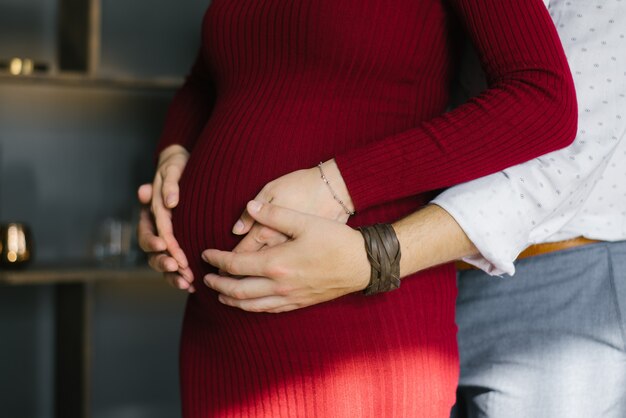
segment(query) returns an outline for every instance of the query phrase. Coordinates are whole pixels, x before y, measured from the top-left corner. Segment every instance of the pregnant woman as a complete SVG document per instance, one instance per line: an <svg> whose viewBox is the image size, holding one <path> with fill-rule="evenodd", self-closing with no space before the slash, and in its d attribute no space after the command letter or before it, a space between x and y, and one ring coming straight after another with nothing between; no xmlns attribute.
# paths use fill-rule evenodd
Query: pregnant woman
<svg viewBox="0 0 626 418"><path fill-rule="evenodd" d="M456 291L454 265L444 265L407 277L399 290L368 296L359 291L368 285L369 271L359 272L365 279L360 287L335 289L298 306L279 306L269 312L251 312L230 306L232 301L202 283L204 276L218 271L200 257L205 249L232 250L250 227L245 205L253 198L343 222L353 227L395 221L427 203L435 190L480 177L568 145L575 135L577 110L571 76L550 16L540 0L516 2L497 0L256 0L214 0L204 17L201 50L190 75L172 102L158 150L160 156L152 203L160 237L167 243L167 251L151 258L155 268L179 271L178 286L190 289L182 335L180 359L183 417L447 417L455 399L458 365L454 311ZM463 36L472 39L489 81L489 90L447 114L449 90ZM175 185L181 172L179 195ZM180 264L171 267L172 255Z"/></svg>

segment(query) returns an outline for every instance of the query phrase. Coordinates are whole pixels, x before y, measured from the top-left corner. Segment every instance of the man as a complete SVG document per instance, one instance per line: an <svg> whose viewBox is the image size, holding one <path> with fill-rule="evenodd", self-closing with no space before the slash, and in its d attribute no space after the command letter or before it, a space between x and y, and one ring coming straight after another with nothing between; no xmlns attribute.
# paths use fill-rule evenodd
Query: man
<svg viewBox="0 0 626 418"><path fill-rule="evenodd" d="M515 278L500 280L474 269L460 273L457 317L461 358L461 375L455 416L522 417L626 417L626 235L626 25L626 3L621 0L551 1L551 12L561 36L576 81L580 105L579 134L573 146L506 170L447 190L428 207L393 224L402 247L401 275L462 257L491 274L516 273ZM255 253L238 253L207 250L204 259L230 274L267 277L278 291L269 300L306 305L311 301L303 296L311 278L333 276L352 283L363 280L363 245L357 233L344 225L267 204L248 204L248 211L257 222L292 238L284 244L262 230L252 239L271 248ZM204 282L222 294L227 304L249 310L263 310L258 299L249 296L254 286L250 280L211 275ZM152 265L185 284L185 271L166 252L151 256ZM151 232L151 220L145 213L140 228L144 250L155 252L169 247ZM529 246L540 255L528 256L513 264L519 253ZM152 193L148 186L139 191L143 202L149 201ZM345 240L327 239L344 233ZM349 246L337 247L335 242L350 242Z"/></svg>

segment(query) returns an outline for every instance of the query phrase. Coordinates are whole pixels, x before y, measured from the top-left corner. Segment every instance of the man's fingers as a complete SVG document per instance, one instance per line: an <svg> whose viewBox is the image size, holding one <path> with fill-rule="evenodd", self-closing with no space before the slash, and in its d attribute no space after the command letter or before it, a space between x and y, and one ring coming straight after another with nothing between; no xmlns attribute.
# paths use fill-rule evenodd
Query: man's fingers
<svg viewBox="0 0 626 418"><path fill-rule="evenodd" d="M241 300L258 298L268 296L276 296L278 288L275 282L270 279L261 277L248 277L241 279L226 277L213 274L207 274L204 281L206 285L221 294L236 299Z"/></svg>
<svg viewBox="0 0 626 418"><path fill-rule="evenodd" d="M249 253L237 253L210 249L202 252L202 257L206 262L227 273L237 276L254 276L267 277L268 259L266 251Z"/></svg>
<svg viewBox="0 0 626 418"><path fill-rule="evenodd" d="M294 237L300 234L304 230L309 219L309 215L296 211L271 204L272 203L264 203L257 201L250 201L247 206L247 211L257 222L269 227L289 237Z"/></svg>
<svg viewBox="0 0 626 418"><path fill-rule="evenodd" d="M140 212L140 216L137 228L138 244L143 251L148 253L165 251L167 247L165 241L156 235L155 226L148 208L142 208Z"/></svg>

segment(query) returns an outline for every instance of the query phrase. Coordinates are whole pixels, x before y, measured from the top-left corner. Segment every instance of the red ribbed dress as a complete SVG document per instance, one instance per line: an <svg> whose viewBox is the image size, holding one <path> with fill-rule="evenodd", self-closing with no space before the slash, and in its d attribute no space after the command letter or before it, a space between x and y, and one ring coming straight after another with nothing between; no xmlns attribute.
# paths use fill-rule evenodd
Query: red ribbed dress
<svg viewBox="0 0 626 418"><path fill-rule="evenodd" d="M454 402L458 368L454 311L456 289L454 268L449 264L405 278L401 290L371 297L355 294L305 309L283 314L249 313L221 305L215 293L200 282L209 269L199 256L205 248L232 249L239 240L230 230L247 203L269 180L335 157L359 213L350 220L350 226L393 221L412 212L428 201L430 191L483 176L567 145L574 137L577 110L570 73L550 18L541 1L458 0L213 0L204 18L201 52L192 72L170 106L159 150L177 142L192 151L181 182L181 201L173 216L175 232L195 274L197 292L189 297L184 322L180 359L183 411L186 418L215 417L426 417L447 417ZM456 45L464 33L471 37L488 75L491 88L470 102L445 115L450 83L458 56Z"/></svg>

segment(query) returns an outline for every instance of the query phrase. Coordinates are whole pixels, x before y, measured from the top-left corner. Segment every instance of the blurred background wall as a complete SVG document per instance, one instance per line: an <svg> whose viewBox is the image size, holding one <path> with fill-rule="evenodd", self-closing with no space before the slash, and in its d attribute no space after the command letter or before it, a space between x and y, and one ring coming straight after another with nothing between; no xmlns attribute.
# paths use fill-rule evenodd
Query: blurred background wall
<svg viewBox="0 0 626 418"><path fill-rule="evenodd" d="M135 192L137 185L150 179L153 170L152 155L168 102L190 65L199 43L200 22L209 0L0 0L0 105L0 222L19 221L31 226L37 253L34 266L72 266L92 263L92 248L100 224L107 217L132 219L136 213ZM97 281L90 288L93 298L91 325L90 415L96 417L178 417L177 347L184 297L160 281L136 281L130 274L127 280ZM0 417L54 417L55 369L55 283L31 285L0 285ZM64 30L82 27L81 16L70 12L78 3L97 13L88 15L88 30L73 37L95 36L97 41L89 51L86 71L65 71L59 57ZM30 59L46 68L33 75L11 75L11 60L16 57Z"/></svg>

